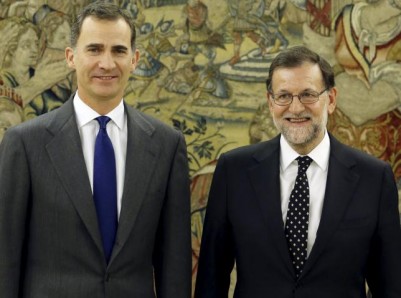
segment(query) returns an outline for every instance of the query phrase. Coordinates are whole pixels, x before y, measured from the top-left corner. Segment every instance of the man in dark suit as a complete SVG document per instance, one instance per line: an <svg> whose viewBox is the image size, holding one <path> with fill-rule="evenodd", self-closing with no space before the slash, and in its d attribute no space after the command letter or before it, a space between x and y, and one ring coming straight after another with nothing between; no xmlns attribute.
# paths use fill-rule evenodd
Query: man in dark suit
<svg viewBox="0 0 401 298"><path fill-rule="evenodd" d="M139 54L135 47L135 29L130 15L113 4L98 2L87 6L79 16L72 30L72 47L66 49L67 64L76 70L78 91L66 104L54 111L8 130L0 147L0 298L28 297L37 298L50 297L105 298L191 297L191 271L189 178L185 142L181 133L154 119L133 109L123 102L124 87L139 58Z"/></svg>
<svg viewBox="0 0 401 298"><path fill-rule="evenodd" d="M238 298L261 297L284 298L359 298L366 297L366 281L374 297L387 298L401 298L401 235L396 183L391 168L384 162L340 143L326 131L327 117L334 111L336 103L336 91L333 72L329 64L315 53L304 47L294 47L282 52L272 61L267 82L267 94L269 107L275 124L281 134L269 141L237 149L220 156L210 191L203 232L195 294L197 298L227 297L231 272L235 261L237 270L237 281L234 296Z"/></svg>

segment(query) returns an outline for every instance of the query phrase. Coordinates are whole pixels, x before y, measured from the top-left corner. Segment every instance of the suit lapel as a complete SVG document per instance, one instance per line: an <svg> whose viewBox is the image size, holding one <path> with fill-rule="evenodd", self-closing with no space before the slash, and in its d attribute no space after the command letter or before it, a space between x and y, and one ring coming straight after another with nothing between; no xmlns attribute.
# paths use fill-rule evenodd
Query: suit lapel
<svg viewBox="0 0 401 298"><path fill-rule="evenodd" d="M111 257L110 264L119 252L127 240L132 230L139 211L144 200L150 183L152 174L156 167L156 160L160 150L159 145L152 141L152 136L154 132L154 127L142 117L143 116L130 107L126 105L128 128L128 134L124 189L122 199L122 204L115 246Z"/></svg>
<svg viewBox="0 0 401 298"><path fill-rule="evenodd" d="M359 179L359 175L355 173L352 169L355 164L355 160L342 150L346 147L337 141L330 135L331 144L331 148L326 189L321 218L314 245L304 269L302 275L306 274L312 267L319 257L335 232L345 212L350 201L351 200Z"/></svg>
<svg viewBox="0 0 401 298"><path fill-rule="evenodd" d="M56 111L52 120L49 122L48 129L54 136L50 142L46 145L46 149L52 163L60 179L87 229L100 251L103 251L100 233L98 227L96 211L92 198L92 193L83 155L81 143L73 108L72 99Z"/></svg>
<svg viewBox="0 0 401 298"><path fill-rule="evenodd" d="M273 238L277 251L290 273L290 274L294 274L294 270L289 257L288 249L284 233L284 224L282 218L280 191L280 175L279 171L280 151L280 147L279 145L280 135L268 143L268 147L264 147L259 152L253 155L258 164L248 170L249 176L259 202L266 226Z"/></svg>

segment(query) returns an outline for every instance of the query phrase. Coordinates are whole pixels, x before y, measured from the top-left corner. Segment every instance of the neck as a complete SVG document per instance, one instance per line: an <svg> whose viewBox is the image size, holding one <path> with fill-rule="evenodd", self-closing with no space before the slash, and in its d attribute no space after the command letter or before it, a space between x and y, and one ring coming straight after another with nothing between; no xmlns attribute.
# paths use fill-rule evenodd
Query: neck
<svg viewBox="0 0 401 298"><path fill-rule="evenodd" d="M81 96L81 94L79 94L79 90L78 89L78 94L82 101L86 104L92 109L101 115L106 115L116 108L120 103L122 99L122 97L112 98L114 99L109 99L105 98L105 99L92 100L85 96Z"/></svg>

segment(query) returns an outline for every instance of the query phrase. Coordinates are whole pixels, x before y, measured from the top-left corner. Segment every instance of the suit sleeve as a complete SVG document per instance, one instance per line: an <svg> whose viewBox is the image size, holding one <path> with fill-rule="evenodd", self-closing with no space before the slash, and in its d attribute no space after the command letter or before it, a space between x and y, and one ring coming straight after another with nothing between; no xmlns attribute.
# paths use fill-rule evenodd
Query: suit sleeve
<svg viewBox="0 0 401 298"><path fill-rule="evenodd" d="M224 155L220 158L214 174L210 192L208 202L203 230L199 260L195 294L195 298L216 298L227 297L230 284L230 276L234 263L234 246L227 211L227 180L225 160Z"/></svg>
<svg viewBox="0 0 401 298"><path fill-rule="evenodd" d="M9 130L6 134L0 146L0 297L16 298L21 296L19 289L23 268L22 260L24 253L23 249L26 232L26 227L29 223L28 220L27 211L29 204L30 182L28 162L26 156L24 145L20 137L15 130Z"/></svg>
<svg viewBox="0 0 401 298"><path fill-rule="evenodd" d="M372 240L372 252L369 257L367 276L367 281L372 294L373 298L397 298L401 297L401 235L400 220L398 206L398 195L394 177L389 165L386 165L381 183L382 187L381 196L379 206L379 219L377 229L374 237Z"/></svg>
<svg viewBox="0 0 401 298"><path fill-rule="evenodd" d="M181 134L172 160L165 201L161 214L154 254L154 269L157 297L164 298L189 298L191 295L191 271L192 269L190 219L189 173L185 141Z"/></svg>

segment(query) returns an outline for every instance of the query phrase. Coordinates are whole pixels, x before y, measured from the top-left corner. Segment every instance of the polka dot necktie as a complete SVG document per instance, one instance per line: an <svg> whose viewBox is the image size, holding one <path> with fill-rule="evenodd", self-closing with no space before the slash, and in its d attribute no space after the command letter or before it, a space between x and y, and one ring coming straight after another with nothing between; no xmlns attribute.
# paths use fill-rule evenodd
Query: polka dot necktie
<svg viewBox="0 0 401 298"><path fill-rule="evenodd" d="M286 223L285 228L285 234L287 241L290 255L295 271L297 278L301 275L307 256L307 243L308 235L309 213L309 186L306 172L312 161L311 157L305 156L300 156L297 158L298 164L298 173L296 178L294 187L291 193L288 206Z"/></svg>

